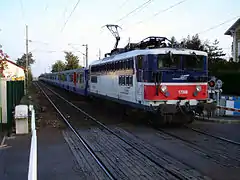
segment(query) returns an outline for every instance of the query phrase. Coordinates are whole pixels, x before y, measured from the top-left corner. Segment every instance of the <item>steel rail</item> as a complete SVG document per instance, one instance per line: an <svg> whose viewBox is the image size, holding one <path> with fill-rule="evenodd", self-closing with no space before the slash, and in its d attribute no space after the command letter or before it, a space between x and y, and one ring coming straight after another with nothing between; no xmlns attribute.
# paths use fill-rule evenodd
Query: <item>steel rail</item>
<svg viewBox="0 0 240 180"><path fill-rule="evenodd" d="M36 83L36 84L43 93L48 100L59 114L63 119L64 121L76 136L81 142L84 146L94 159L97 163L102 169L111 180L115 180L116 179L109 171L101 161L95 154L91 148L79 134L75 129L68 121L61 112L56 106L54 103L49 97L43 89L42 89L38 83Z"/></svg>
<svg viewBox="0 0 240 180"><path fill-rule="evenodd" d="M54 94L66 102L73 107L81 112L88 117L89 117L89 119L95 122L101 126L112 134L119 138L120 139L134 149L149 160L157 165L166 171L170 174L179 179L187 179L184 177L180 176L177 174L168 169L159 163L155 160L151 158L139 150L126 140L120 136L110 129L105 125L89 114L66 99L56 92L52 90L52 89L45 86L45 88L46 88Z"/></svg>
<svg viewBox="0 0 240 180"><path fill-rule="evenodd" d="M186 125L183 126L185 127L199 133L212 137L216 139L218 139L232 144L239 145L240 145L240 142L235 141L219 136L213 135L209 133L208 133L205 131L204 131L190 127Z"/></svg>

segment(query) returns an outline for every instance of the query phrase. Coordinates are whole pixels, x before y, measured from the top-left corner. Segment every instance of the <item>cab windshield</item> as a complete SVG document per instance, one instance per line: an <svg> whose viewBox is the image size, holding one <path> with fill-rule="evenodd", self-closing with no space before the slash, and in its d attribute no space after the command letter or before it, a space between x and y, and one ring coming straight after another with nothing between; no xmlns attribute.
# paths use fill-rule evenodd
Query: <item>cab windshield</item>
<svg viewBox="0 0 240 180"><path fill-rule="evenodd" d="M171 56L167 54L161 54L157 56L157 65L158 69L174 69L191 70L204 70L204 56L194 55L173 55Z"/></svg>

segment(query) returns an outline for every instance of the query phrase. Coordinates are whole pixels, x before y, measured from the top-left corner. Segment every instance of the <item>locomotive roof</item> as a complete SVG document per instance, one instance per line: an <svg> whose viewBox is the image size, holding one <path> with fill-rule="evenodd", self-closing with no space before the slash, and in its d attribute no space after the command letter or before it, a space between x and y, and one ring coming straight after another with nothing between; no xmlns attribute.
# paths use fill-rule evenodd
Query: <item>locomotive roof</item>
<svg viewBox="0 0 240 180"><path fill-rule="evenodd" d="M174 54L178 54L189 55L193 52L195 52L197 56L198 55L207 56L207 53L203 51L194 50L181 48L159 48L155 49L148 49L138 50L134 50L124 53L113 55L109 57L106 57L100 60L93 61L90 65L90 66L104 63L108 62L115 61L128 58L134 57L140 55L157 54L165 54L169 52L170 51Z"/></svg>

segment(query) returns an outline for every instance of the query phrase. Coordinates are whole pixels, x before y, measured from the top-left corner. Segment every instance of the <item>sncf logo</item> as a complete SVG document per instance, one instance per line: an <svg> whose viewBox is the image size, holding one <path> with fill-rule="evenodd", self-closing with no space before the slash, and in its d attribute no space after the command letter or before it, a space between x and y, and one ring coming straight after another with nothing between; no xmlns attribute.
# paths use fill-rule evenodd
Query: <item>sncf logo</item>
<svg viewBox="0 0 240 180"><path fill-rule="evenodd" d="M178 93L181 94L188 94L188 90L178 90Z"/></svg>
<svg viewBox="0 0 240 180"><path fill-rule="evenodd" d="M184 75L179 76L181 77L175 78L171 78L174 80L187 80L190 75L188 74Z"/></svg>

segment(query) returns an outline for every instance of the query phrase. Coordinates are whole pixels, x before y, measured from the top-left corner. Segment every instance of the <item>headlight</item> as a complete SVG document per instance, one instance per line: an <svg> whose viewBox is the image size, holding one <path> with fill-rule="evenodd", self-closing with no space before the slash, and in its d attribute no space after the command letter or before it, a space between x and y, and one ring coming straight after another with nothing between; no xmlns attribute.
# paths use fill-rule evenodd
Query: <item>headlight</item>
<svg viewBox="0 0 240 180"><path fill-rule="evenodd" d="M167 90L167 86L165 85L164 85L162 87L161 85L161 90L164 94Z"/></svg>
<svg viewBox="0 0 240 180"><path fill-rule="evenodd" d="M202 90L201 86L199 85L196 86L196 91L199 92Z"/></svg>

